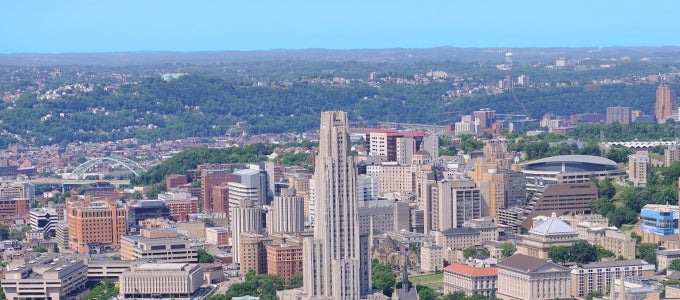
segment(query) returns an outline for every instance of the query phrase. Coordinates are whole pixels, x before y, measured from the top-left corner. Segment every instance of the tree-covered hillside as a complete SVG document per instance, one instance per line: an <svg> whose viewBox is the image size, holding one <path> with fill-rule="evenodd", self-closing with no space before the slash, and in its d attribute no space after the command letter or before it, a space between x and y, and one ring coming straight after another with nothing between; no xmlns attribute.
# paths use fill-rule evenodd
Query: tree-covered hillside
<svg viewBox="0 0 680 300"><path fill-rule="evenodd" d="M156 78L148 78L138 83L125 85L114 91L97 88L91 93L54 100L36 100L34 95L23 95L15 104L5 103L0 113L0 130L27 138L26 142L49 144L76 141L103 141L134 137L144 140L168 139L195 136L223 136L235 123L245 121L250 133L307 131L317 127L319 113L324 110L337 109L349 111L352 120L367 122L385 121L444 124L456 121L460 115L488 106L500 113L523 113L522 108L510 93L452 98L443 98L443 94L452 87L447 83L435 83L424 85L383 84L379 89L358 83L338 86L304 85L300 84L289 87L268 87L236 86L220 78L195 76L186 76L176 80L166 81ZM588 112L604 113L607 106L622 105L650 112L653 105L655 84L620 85L580 86L565 88L516 89L515 93L533 118L537 118L547 112L563 115Z"/></svg>

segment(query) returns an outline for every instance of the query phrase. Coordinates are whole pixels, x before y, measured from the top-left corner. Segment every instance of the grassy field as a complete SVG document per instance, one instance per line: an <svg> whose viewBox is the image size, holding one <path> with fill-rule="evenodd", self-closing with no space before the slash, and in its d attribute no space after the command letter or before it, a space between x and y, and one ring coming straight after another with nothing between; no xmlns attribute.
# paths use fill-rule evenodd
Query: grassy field
<svg viewBox="0 0 680 300"><path fill-rule="evenodd" d="M430 274L418 276L409 277L409 281L415 285L423 285L429 287L435 291L443 289L443 273L439 273L437 274Z"/></svg>

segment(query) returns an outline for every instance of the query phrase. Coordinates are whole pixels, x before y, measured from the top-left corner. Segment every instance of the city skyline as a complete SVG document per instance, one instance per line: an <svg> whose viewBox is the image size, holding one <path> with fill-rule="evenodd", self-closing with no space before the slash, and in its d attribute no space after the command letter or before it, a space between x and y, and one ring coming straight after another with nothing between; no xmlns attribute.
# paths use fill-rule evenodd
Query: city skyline
<svg viewBox="0 0 680 300"><path fill-rule="evenodd" d="M187 52L200 51L296 49L320 48L339 49L424 48L446 46L471 48L658 46L678 46L680 42L673 31L680 23L671 13L680 8L680 3L655 1L621 4L612 0L591 2L582 0L565 2L525 1L509 3L504 1L464 2L434 1L427 4L403 1L341 2L336 3L295 1L278 2L268 1L254 3L249 1L206 1L199 4L183 1L107 1L94 3L78 0L60 2L40 1L10 1L4 3L0 15L0 40L11 41L0 45L0 53L59 53L173 51Z"/></svg>

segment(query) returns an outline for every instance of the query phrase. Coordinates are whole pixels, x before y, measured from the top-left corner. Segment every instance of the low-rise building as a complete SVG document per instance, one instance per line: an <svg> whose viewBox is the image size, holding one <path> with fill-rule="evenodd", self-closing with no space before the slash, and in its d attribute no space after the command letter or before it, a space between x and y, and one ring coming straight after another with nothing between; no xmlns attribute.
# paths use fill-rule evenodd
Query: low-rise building
<svg viewBox="0 0 680 300"><path fill-rule="evenodd" d="M74 296L84 290L87 279L87 266L82 259L71 257L58 257L50 256L28 261L24 264L8 270L2 282L2 287L5 293L6 298L11 300L16 299L63 299L69 296Z"/></svg>
<svg viewBox="0 0 680 300"><path fill-rule="evenodd" d="M628 276L641 276L653 279L655 268L654 264L650 264L642 260L618 260L620 261L602 262L593 262L586 264L574 266L571 270L571 290L572 296L581 297L585 297L591 292L600 292L605 294L607 287L613 287L613 280Z"/></svg>
<svg viewBox="0 0 680 300"><path fill-rule="evenodd" d="M144 263L144 261L136 260L89 260L87 263L87 278L88 282L101 282L107 280L118 281L121 274L124 272L129 270L133 267Z"/></svg>
<svg viewBox="0 0 680 300"><path fill-rule="evenodd" d="M474 294L478 294L487 297L492 298L496 297L498 273L497 267L476 268L457 263L454 263L444 268L444 294L449 294L455 292L462 292L469 296Z"/></svg>
<svg viewBox="0 0 680 300"><path fill-rule="evenodd" d="M198 290L203 283L203 272L201 268L198 264L177 263L146 263L123 272L120 276L120 293L126 298L186 298Z"/></svg>
<svg viewBox="0 0 680 300"><path fill-rule="evenodd" d="M214 245L220 247L229 246L229 232L227 228L223 227L207 227L205 235L206 235L206 243Z"/></svg>
<svg viewBox="0 0 680 300"><path fill-rule="evenodd" d="M121 259L126 260L142 259L147 260L154 260L166 262L187 263L197 262L197 249L192 248L188 238L177 234L176 230L142 229L140 236L123 236L121 240Z"/></svg>
<svg viewBox="0 0 680 300"><path fill-rule="evenodd" d="M674 249L670 250L660 250L656 251L657 266L658 270L660 270L667 269L670 265L672 261L676 259L680 259L680 249Z"/></svg>
<svg viewBox="0 0 680 300"><path fill-rule="evenodd" d="M506 300L523 300L528 299L537 300L560 299L571 299L570 290L570 269L544 259L521 254L516 254L498 263L498 277L496 298Z"/></svg>

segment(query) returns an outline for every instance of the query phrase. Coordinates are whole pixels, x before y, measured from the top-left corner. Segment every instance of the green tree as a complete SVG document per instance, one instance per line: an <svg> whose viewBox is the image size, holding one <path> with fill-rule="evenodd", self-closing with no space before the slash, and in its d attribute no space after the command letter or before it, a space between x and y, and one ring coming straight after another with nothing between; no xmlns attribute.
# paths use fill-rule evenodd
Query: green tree
<svg viewBox="0 0 680 300"><path fill-rule="evenodd" d="M598 291L594 291L589 293L588 293L586 297L586 300L591 300L596 297L600 297L604 295L600 292Z"/></svg>
<svg viewBox="0 0 680 300"><path fill-rule="evenodd" d="M10 237L10 231L9 226L4 224L0 224L0 240L8 240Z"/></svg>
<svg viewBox="0 0 680 300"><path fill-rule="evenodd" d="M301 288L303 285L303 274L300 274L302 273L291 276L287 289L292 289Z"/></svg>
<svg viewBox="0 0 680 300"><path fill-rule="evenodd" d="M603 197L610 200L615 196L616 192L616 190L614 186L611 178L608 177L598 182L598 189L599 197Z"/></svg>
<svg viewBox="0 0 680 300"><path fill-rule="evenodd" d="M467 259L472 256L476 255L477 253L477 249L475 246L472 246L465 248L463 251L464 258Z"/></svg>
<svg viewBox="0 0 680 300"><path fill-rule="evenodd" d="M563 246L552 246L548 251L548 256L552 261L557 262L567 262L569 259L570 255L570 251L569 247Z"/></svg>
<svg viewBox="0 0 680 300"><path fill-rule="evenodd" d="M377 261L373 259L371 269L371 276L374 288L382 290L384 294L387 291L390 295L385 296L391 296L391 290L394 286L396 282L396 276L392 268L389 264L382 264Z"/></svg>
<svg viewBox="0 0 680 300"><path fill-rule="evenodd" d="M511 256L515 253L517 249L515 245L509 242L507 242L500 245L500 246L502 258L506 258Z"/></svg>
<svg viewBox="0 0 680 300"><path fill-rule="evenodd" d="M39 253L43 253L47 252L47 248L46 250L44 247L40 246L35 246L33 249L34 252Z"/></svg>
<svg viewBox="0 0 680 300"><path fill-rule="evenodd" d="M115 283L111 280L107 280L102 282L85 294L83 297L84 300L105 299L109 299L119 294L119 289L115 287Z"/></svg>
<svg viewBox="0 0 680 300"><path fill-rule="evenodd" d="M214 261L214 257L206 251L203 249L198 249L197 251L198 259L198 263L213 263Z"/></svg>
<svg viewBox="0 0 680 300"><path fill-rule="evenodd" d="M426 286L420 285L416 287L418 295L420 300L434 300L435 298L435 294L433 290Z"/></svg>
<svg viewBox="0 0 680 300"><path fill-rule="evenodd" d="M210 300L223 299L230 299L234 297L249 295L255 295L260 297L260 299L276 299L276 291L283 290L283 279L279 276L267 274L255 274L254 270L251 269L246 273L244 282L236 283L230 286L224 295L214 296L210 298Z"/></svg>
<svg viewBox="0 0 680 300"><path fill-rule="evenodd" d="M607 216L611 225L613 226L620 227L625 224L632 224L636 222L637 218L637 213L634 211L626 207L618 207Z"/></svg>
<svg viewBox="0 0 680 300"><path fill-rule="evenodd" d="M569 247L569 261L581 264L586 264L590 262L597 261L598 257L598 254L595 246L592 245L586 241L580 240Z"/></svg>
<svg viewBox="0 0 680 300"><path fill-rule="evenodd" d="M657 245L653 243L643 243L639 245L638 246L636 250L636 256L638 259L642 259L648 262L649 263L656 263L656 253Z"/></svg>
<svg viewBox="0 0 680 300"><path fill-rule="evenodd" d="M202 222L204 222L206 227L215 227L215 223L213 219L211 218L206 218L202 220L204 221Z"/></svg>
<svg viewBox="0 0 680 300"><path fill-rule="evenodd" d="M630 237L631 235L631 237L636 239L636 245L639 245L641 243L642 239L642 237L636 233L635 232L631 232Z"/></svg>
<svg viewBox="0 0 680 300"><path fill-rule="evenodd" d="M679 271L680 269L680 259L676 259L672 261L668 268L668 269L673 270Z"/></svg>
<svg viewBox="0 0 680 300"><path fill-rule="evenodd" d="M594 245L595 248L597 253L597 259L598 261L602 259L603 258L614 257L615 254L611 251L606 249L600 245Z"/></svg>
<svg viewBox="0 0 680 300"><path fill-rule="evenodd" d="M455 292L448 294L447 294L440 298L440 299L445 300L466 300L467 297L465 293L463 292L457 291L459 292Z"/></svg>

